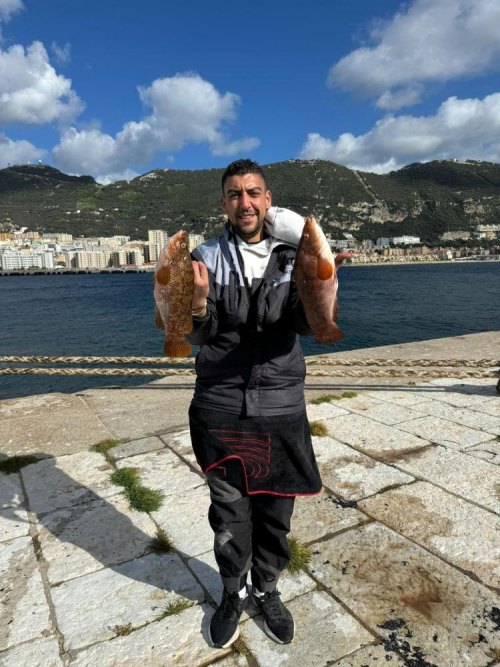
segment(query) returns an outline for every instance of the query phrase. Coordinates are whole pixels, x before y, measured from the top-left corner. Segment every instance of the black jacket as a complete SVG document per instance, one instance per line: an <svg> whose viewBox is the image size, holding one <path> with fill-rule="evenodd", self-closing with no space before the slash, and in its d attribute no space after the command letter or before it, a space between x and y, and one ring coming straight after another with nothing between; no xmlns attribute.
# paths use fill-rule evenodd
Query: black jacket
<svg viewBox="0 0 500 667"><path fill-rule="evenodd" d="M196 359L197 377L193 405L248 416L265 416L294 413L305 409L304 391L305 363L297 335L310 333L297 294L292 276L295 248L283 243L273 249L260 286L252 293L245 283L242 270L242 260L231 229L228 224L223 235L197 247L192 254L194 259L204 261L209 271L210 289L207 301L208 314L205 318L193 318L193 331L189 338L192 343L201 347Z"/></svg>

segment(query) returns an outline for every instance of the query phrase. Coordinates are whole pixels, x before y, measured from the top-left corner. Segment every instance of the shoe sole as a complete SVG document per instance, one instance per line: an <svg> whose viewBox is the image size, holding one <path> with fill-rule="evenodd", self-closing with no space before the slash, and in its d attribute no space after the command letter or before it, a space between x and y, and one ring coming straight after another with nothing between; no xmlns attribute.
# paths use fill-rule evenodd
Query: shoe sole
<svg viewBox="0 0 500 667"><path fill-rule="evenodd" d="M238 639L240 632L240 631L239 627L237 627L235 632L227 642L223 644L217 644L213 641L209 628L209 637L212 647L216 648L220 648L222 649L227 648Z"/></svg>
<svg viewBox="0 0 500 667"><path fill-rule="evenodd" d="M264 622L264 628L265 632L272 640L281 645L288 644L292 642L294 637L294 632L293 634L289 641L284 641L280 639L271 631L266 622Z"/></svg>

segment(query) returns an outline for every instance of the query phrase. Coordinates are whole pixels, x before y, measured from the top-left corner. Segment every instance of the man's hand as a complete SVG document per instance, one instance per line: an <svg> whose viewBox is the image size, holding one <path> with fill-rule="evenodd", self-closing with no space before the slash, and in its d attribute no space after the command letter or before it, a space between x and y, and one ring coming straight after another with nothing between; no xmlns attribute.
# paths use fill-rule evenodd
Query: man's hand
<svg viewBox="0 0 500 667"><path fill-rule="evenodd" d="M193 296L192 305L192 310L196 312L196 315L204 317L206 313L205 309L208 295L209 293L209 280L207 267L203 262L194 260L192 261L194 276Z"/></svg>

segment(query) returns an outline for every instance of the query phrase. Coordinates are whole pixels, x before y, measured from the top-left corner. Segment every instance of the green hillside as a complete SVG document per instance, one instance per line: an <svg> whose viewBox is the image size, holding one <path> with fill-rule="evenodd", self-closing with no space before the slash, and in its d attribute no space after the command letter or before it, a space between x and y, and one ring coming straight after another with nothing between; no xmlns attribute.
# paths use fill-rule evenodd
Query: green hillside
<svg viewBox="0 0 500 667"><path fill-rule="evenodd" d="M314 215L334 237L348 231L359 239L414 233L427 242L434 242L443 231L469 230L478 224L500 224L500 164L481 162L436 161L409 165L401 170L382 175L355 171L326 160L292 160L264 166L275 203L301 213ZM180 229L211 235L219 231L224 219L219 205L222 169L200 170L155 170L131 180L105 185L98 184L91 176L69 176L46 164L14 166L0 170L0 230L6 231L21 227L47 232L66 232L79 236L124 234L134 239L146 239L148 229L163 229L171 233Z"/></svg>

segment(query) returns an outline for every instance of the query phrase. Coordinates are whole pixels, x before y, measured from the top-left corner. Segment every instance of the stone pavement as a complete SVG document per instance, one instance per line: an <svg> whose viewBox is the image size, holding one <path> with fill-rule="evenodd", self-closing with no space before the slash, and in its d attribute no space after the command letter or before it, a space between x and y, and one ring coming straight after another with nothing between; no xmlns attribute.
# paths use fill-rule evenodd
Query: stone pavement
<svg viewBox="0 0 500 667"><path fill-rule="evenodd" d="M309 420L323 422L327 434L313 438L325 489L322 495L297 501L291 534L310 547L313 556L304 572L284 575L280 589L297 622L296 638L290 646L278 646L264 635L260 616L251 607L241 620L241 639L236 648L220 650L209 647L206 629L221 592L212 552L212 536L207 521L208 491L191 452L187 427L187 407L192 390L188 381L161 380L131 389L91 389L73 395L50 394L0 401L0 459L27 453L41 459L12 474L0 474L0 667L62 666L95 667L197 667L211 664L221 667L327 667L484 667L500 664L500 535L498 514L500 503L500 399L493 380L331 380L312 381L307 392ZM498 337L479 335L381 349L388 357L413 356L499 358ZM138 468L143 484L166 494L160 509L149 513L131 510L121 488L110 481L112 471L126 467ZM161 554L152 551L151 541L160 527L173 541L174 551ZM118 438L122 442L110 451L110 461L89 447L106 438ZM179 613L169 614L169 604L181 602ZM380 350L363 351L365 356L382 356Z"/></svg>

